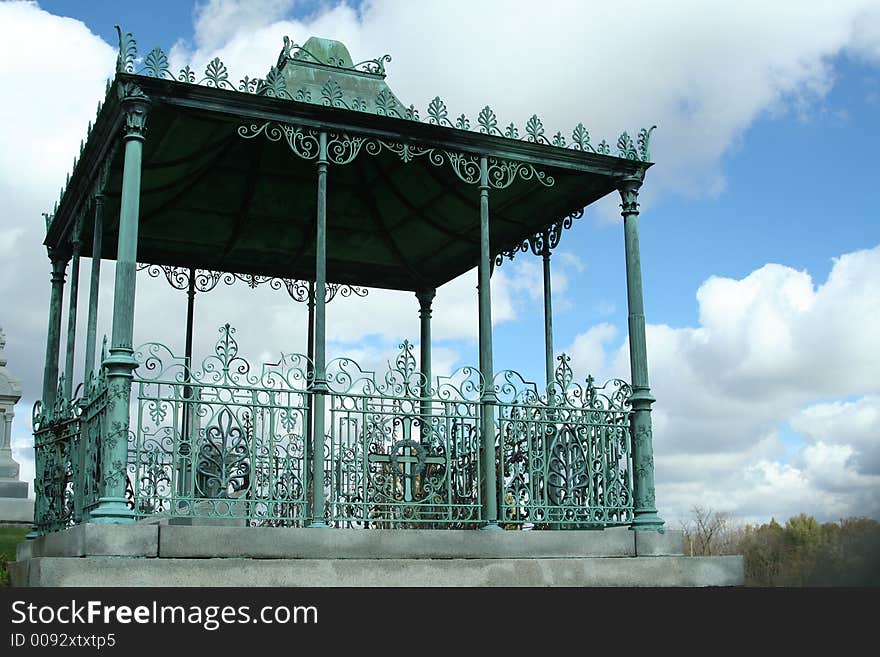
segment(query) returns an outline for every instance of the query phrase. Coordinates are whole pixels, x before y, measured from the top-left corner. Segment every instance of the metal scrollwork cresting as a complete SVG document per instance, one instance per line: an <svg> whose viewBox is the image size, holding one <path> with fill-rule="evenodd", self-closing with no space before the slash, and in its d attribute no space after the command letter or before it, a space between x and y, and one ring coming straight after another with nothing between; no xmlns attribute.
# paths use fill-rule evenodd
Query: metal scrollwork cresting
<svg viewBox="0 0 880 657"><path fill-rule="evenodd" d="M303 102L312 102L411 121L422 121L419 111L412 105L405 109L385 90L378 91L376 98L346 98L339 84L330 79L322 90L320 99L313 99L310 92L300 89L291 95L278 68L286 58L295 61L308 61L382 77L386 76L384 63L392 60L389 55L345 67L339 62L324 62L284 36L284 44L277 65L271 67L265 77L244 76L236 86L230 80L227 66L217 57L211 60L200 76L188 65L181 68L176 76L171 72L167 55L161 48L155 47L140 62L136 41L130 32L124 32L117 24L118 44L116 72L171 80L184 83ZM452 121L444 101L437 95L427 106L425 122L462 131L476 129L479 133L604 155L612 155L611 146L604 140L594 146L588 130L579 122L567 139L560 130L548 139L542 120L536 115L531 115L522 131L512 122L502 130L494 111L488 104L479 112L475 122L462 114ZM643 162L651 162L650 139L655 126L640 129L634 141L626 131L618 137L616 157ZM308 160L317 157L317 143L304 133L290 135L291 147ZM71 177L69 173L52 213L43 213L48 229L66 193ZM278 140L283 135L270 131L266 136ZM507 176L502 172L496 182L503 182ZM533 172L539 181L546 185L545 179ZM101 114L102 104L98 103L97 117ZM108 79L106 92L110 91L111 83ZM352 158L357 154L348 151ZM74 171L78 162L74 159Z"/></svg>
<svg viewBox="0 0 880 657"><path fill-rule="evenodd" d="M176 77L171 73L166 54L159 48L153 48L137 69L137 44L131 33L116 26L119 40L117 72L155 77L261 95L266 95L305 102L313 102L311 97L299 92L290 95L278 71L286 61L310 62L380 77L385 77L385 63L392 61L389 55L347 66L345 62L333 59L325 61L293 42L286 36L276 65L271 67L265 78L244 77L236 87L230 82L227 67L218 57L211 60L200 78L187 64ZM452 120L446 103L437 95L428 104L424 119L427 123L461 130L471 130L472 126L480 133L604 155L611 155L611 146L604 140L594 147L589 133L582 123L577 124L567 139L560 131L548 137L542 120L533 113L521 131L513 122L501 130L497 115L488 104L479 112L475 122L463 114ZM419 112L413 107L403 108L385 90L381 90L374 99L345 98L342 88L331 78L322 90L320 99L313 100L325 105L367 112L409 120L421 121ZM617 140L617 157L645 162L650 161L649 145L651 134L656 125L648 129L641 129L635 141L624 131Z"/></svg>

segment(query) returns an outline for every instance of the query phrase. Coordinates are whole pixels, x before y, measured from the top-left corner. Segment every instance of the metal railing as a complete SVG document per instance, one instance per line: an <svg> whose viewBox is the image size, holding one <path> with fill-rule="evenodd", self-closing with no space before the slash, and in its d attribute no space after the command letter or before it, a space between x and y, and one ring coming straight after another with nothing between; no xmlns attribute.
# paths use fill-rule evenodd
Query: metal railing
<svg viewBox="0 0 880 657"><path fill-rule="evenodd" d="M629 524L633 518L630 386L617 379L598 389L589 378L583 385L573 382L567 356L560 356L554 382L544 392L512 370L498 373L494 381L497 492L484 490L481 428L483 383L477 369L464 367L429 384L417 368L410 343L404 342L397 357L380 376L343 357L329 362L326 371L327 392L315 393L312 365L304 355L290 354L256 368L238 354L233 327L223 326L213 352L197 369L159 343L146 344L134 354L140 364L133 379L127 472L129 504L137 517L184 517L222 519L253 526L306 526L311 520L312 486L322 485L326 523L334 527L377 528L477 528L483 523L485 494L498 495L500 524L507 529L595 528ZM49 413L35 406L37 485L36 528L42 534L87 520L102 491L101 446L106 433L107 385L102 373L92 377L79 400L58 403ZM325 394L324 481L312 481L311 401L315 394Z"/></svg>

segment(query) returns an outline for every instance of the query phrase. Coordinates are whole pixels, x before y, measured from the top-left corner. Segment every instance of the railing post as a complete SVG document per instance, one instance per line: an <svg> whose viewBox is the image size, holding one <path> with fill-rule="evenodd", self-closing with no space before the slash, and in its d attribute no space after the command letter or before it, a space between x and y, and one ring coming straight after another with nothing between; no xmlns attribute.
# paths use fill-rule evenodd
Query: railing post
<svg viewBox="0 0 880 657"><path fill-rule="evenodd" d="M432 394L431 333L432 302L437 291L433 288L420 291L415 294L419 302L420 332L420 368L423 378L420 394L422 398L420 405L421 440L424 444L430 439L432 407L430 398Z"/></svg>
<svg viewBox="0 0 880 657"><path fill-rule="evenodd" d="M491 257L489 235L489 189L487 156L480 156L480 257L478 269L479 337L480 369L483 380L483 391L481 397L481 428L483 452L483 488L485 492L483 502L484 524L481 529L498 530L498 496L496 470L495 425L495 406L497 402L494 387L491 306Z"/></svg>
<svg viewBox="0 0 880 657"><path fill-rule="evenodd" d="M658 515L655 504L654 466L652 439L651 406L655 400L651 394L648 379L647 357L638 229L638 194L642 181L640 177L630 177L622 180L619 187L624 222L627 282L629 343L633 394L631 400L633 410L631 426L633 469L633 483L634 515L631 530L660 530L665 523Z"/></svg>
<svg viewBox="0 0 880 657"><path fill-rule="evenodd" d="M312 441L313 445L312 460L312 513L310 527L319 528L328 526L325 520L324 476L325 414L325 396L327 392L325 351L326 257L326 205L327 183L327 133L321 131L319 141L319 157L317 163L316 260L315 277L314 378L312 388Z"/></svg>
<svg viewBox="0 0 880 657"><path fill-rule="evenodd" d="M130 416L130 398L133 373L138 364L133 355L132 339L136 276L136 264L143 142L150 102L137 85L124 82L119 89L124 120L124 163L117 252L111 347L109 356L102 364L107 369L108 391L107 416L107 432L102 443L102 468L103 490L97 506L91 514L91 521L101 523L116 523L135 522L134 512L128 508L126 497L126 478Z"/></svg>

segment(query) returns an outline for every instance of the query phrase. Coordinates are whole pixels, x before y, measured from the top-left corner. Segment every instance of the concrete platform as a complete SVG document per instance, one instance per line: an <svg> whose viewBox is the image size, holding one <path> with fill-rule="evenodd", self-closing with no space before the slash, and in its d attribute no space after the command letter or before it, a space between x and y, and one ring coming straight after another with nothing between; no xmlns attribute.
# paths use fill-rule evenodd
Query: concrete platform
<svg viewBox="0 0 880 657"><path fill-rule="evenodd" d="M358 530L164 525L108 525L86 524L20 544L10 571L13 586L276 586L288 587L383 586L741 586L744 580L742 557L684 557L682 532L635 532L622 528L593 531Z"/></svg>

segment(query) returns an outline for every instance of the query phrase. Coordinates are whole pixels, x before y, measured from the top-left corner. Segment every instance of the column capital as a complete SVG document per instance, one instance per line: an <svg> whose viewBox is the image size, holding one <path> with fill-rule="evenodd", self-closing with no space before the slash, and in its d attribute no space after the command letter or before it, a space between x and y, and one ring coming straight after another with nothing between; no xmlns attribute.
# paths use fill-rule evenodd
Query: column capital
<svg viewBox="0 0 880 657"><path fill-rule="evenodd" d="M430 318L432 302L436 295L436 289L434 288L417 291L415 294L418 300L420 307L420 312L425 313Z"/></svg>
<svg viewBox="0 0 880 657"><path fill-rule="evenodd" d="M627 215L638 214L638 194L643 182L642 176L630 176L622 178L618 181L618 189L622 201L621 206L623 216Z"/></svg>
<svg viewBox="0 0 880 657"><path fill-rule="evenodd" d="M49 256L52 267L51 281L54 283L64 283L65 279L65 275L67 265L70 259L70 253L66 251L59 251L56 249L49 249Z"/></svg>
<svg viewBox="0 0 880 657"><path fill-rule="evenodd" d="M119 87L119 95L124 116L123 136L124 140L134 139L143 140L146 132L146 122L152 102L149 97L145 95L138 85L130 82L124 82Z"/></svg>

